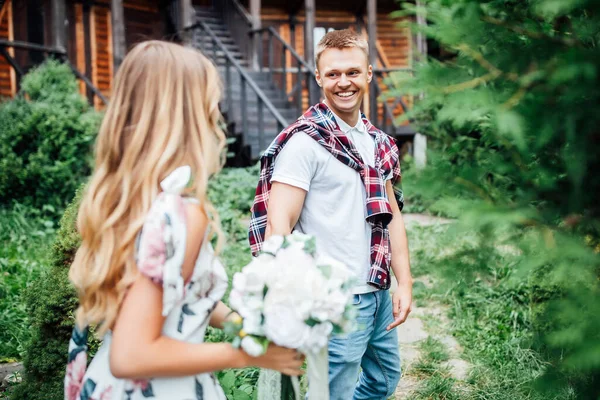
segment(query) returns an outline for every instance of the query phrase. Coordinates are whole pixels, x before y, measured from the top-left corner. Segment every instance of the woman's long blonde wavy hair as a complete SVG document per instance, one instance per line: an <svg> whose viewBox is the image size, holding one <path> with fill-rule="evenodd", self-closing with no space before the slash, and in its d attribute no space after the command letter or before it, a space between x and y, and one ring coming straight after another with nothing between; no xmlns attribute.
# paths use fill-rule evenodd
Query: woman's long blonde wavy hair
<svg viewBox="0 0 600 400"><path fill-rule="evenodd" d="M70 278L78 291L80 304L76 314L78 326L98 325L97 333L101 335L114 324L119 308L127 289L139 275L134 256L135 240L143 225L145 217L158 193L160 181L179 166L188 165L192 168L192 181L186 193L195 196L209 216L211 233L218 236L217 252L222 239L217 213L208 200L206 194L209 177L219 171L222 166L225 135L220 127L221 117L218 107L221 93L220 80L215 66L198 51L172 43L157 41L147 41L137 45L126 56L116 75L112 96L104 117L97 139L95 153L95 169L80 206L77 223L82 240L70 270Z"/></svg>

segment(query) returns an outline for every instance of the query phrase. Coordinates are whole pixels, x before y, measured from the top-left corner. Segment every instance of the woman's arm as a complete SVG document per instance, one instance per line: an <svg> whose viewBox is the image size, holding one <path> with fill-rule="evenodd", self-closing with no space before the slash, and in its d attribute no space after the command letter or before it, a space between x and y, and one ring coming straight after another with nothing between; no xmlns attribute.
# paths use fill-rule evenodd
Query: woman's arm
<svg viewBox="0 0 600 400"><path fill-rule="evenodd" d="M223 329L223 325L225 321L239 315L234 312L226 305L220 300L216 307L213 311L211 315L209 324L214 328Z"/></svg>
<svg viewBox="0 0 600 400"><path fill-rule="evenodd" d="M142 274L129 290L120 310L113 332L111 347L110 367L113 375L118 378L135 379L163 376L183 376L231 368L242 368L253 365L263 368L274 369L289 375L300 375L302 360L295 350L275 346L271 346L265 355L257 358L251 357L241 350L233 348L229 343L211 343L191 344L161 335L164 318L161 314L162 304L162 289Z"/></svg>
<svg viewBox="0 0 600 400"><path fill-rule="evenodd" d="M162 315L163 303L163 291L161 286L154 283L145 274L141 274L128 290L120 308L113 330L110 357L110 368L115 377L133 379L161 376L184 376L230 368L241 368L252 365L277 370L289 375L299 375L302 361L295 350L271 346L264 356L254 358L226 343L209 343L193 344L162 336L162 329L165 319ZM208 221L205 214L198 205L187 204L186 209L186 250L181 272L184 279L188 280L192 273L201 246ZM223 303L219 303L215 320L217 324L221 324L223 315L228 309Z"/></svg>

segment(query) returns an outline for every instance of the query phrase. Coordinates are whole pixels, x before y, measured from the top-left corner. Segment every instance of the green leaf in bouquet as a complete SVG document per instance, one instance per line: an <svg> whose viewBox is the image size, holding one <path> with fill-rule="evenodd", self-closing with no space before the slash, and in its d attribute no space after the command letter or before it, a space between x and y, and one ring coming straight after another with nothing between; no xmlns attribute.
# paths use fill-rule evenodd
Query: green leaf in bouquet
<svg viewBox="0 0 600 400"><path fill-rule="evenodd" d="M318 265L318 267L326 278L329 279L331 276L332 269L330 265L325 264L323 265Z"/></svg>
<svg viewBox="0 0 600 400"><path fill-rule="evenodd" d="M311 317L307 319L306 318L305 322L308 326L312 327L320 323L321 322Z"/></svg>
<svg viewBox="0 0 600 400"><path fill-rule="evenodd" d="M305 242L304 246L304 250L313 257L317 256L316 255L316 237L312 236Z"/></svg>
<svg viewBox="0 0 600 400"><path fill-rule="evenodd" d="M226 393L229 393L234 389L235 385L235 374L234 372L230 370L225 373L219 380L222 387Z"/></svg>
<svg viewBox="0 0 600 400"><path fill-rule="evenodd" d="M252 400L252 398L249 394L242 390L238 389L234 389L232 395L233 393L233 400Z"/></svg>
<svg viewBox="0 0 600 400"><path fill-rule="evenodd" d="M238 336L240 331L242 327L243 326L241 322L227 321L223 323L223 330L227 335L234 336Z"/></svg>

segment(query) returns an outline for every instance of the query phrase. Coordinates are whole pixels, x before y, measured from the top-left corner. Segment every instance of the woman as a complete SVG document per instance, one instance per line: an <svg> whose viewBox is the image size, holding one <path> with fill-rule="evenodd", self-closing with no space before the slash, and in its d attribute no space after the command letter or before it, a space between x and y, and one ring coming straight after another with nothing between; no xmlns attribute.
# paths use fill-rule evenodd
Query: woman
<svg viewBox="0 0 600 400"><path fill-rule="evenodd" d="M210 244L213 235L222 243L217 214L205 195L209 178L221 168L225 137L219 126L221 116L218 109L220 83L217 71L210 61L199 52L173 43L150 41L136 45L125 58L116 76L114 90L96 142L95 170L81 204L78 217L78 226L82 241L70 270L70 278L78 291L80 302L76 315L77 324L69 346L69 363L65 380L65 399L223 399L225 395L211 372L227 368L242 368L250 365L277 370L289 375L299 375L302 358L293 350L272 346L264 356L254 358L227 343L202 343L207 324L220 328L230 311L220 300L227 288L227 277ZM87 327L97 324L97 334L104 335L102 345L86 370Z"/></svg>

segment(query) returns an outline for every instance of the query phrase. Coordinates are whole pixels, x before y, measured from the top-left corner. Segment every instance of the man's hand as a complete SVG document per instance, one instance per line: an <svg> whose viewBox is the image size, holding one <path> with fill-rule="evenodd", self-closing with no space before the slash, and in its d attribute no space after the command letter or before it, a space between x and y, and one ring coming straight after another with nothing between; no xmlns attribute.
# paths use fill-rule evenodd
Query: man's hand
<svg viewBox="0 0 600 400"><path fill-rule="evenodd" d="M392 300L393 311L394 321L385 329L389 331L403 323L404 323L411 311L412 307L412 284L400 284L396 290L393 295Z"/></svg>

